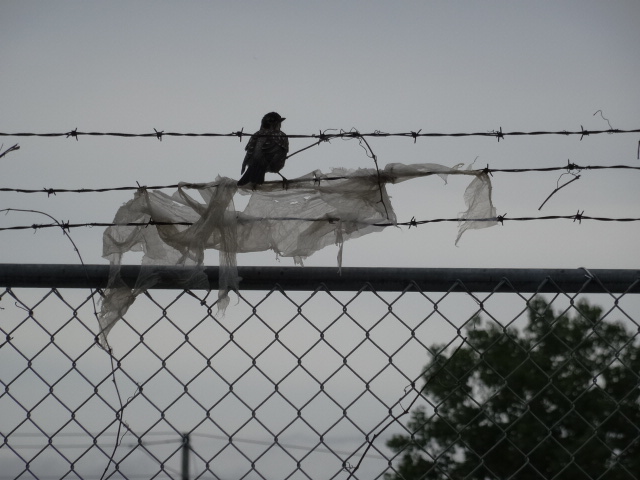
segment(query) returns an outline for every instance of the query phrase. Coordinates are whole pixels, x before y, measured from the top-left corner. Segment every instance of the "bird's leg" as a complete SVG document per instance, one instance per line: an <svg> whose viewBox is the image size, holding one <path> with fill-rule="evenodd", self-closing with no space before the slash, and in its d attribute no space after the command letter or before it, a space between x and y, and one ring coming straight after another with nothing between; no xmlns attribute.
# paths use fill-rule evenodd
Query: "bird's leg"
<svg viewBox="0 0 640 480"><path fill-rule="evenodd" d="M283 189L286 190L288 189L288 181L283 175L278 172L278 173L281 177L283 181Z"/></svg>

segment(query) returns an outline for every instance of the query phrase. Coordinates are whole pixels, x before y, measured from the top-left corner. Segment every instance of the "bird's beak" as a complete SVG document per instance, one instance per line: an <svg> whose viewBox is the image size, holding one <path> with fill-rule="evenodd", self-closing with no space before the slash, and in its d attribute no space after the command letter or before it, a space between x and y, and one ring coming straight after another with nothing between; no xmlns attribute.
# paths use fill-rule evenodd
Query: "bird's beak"
<svg viewBox="0 0 640 480"><path fill-rule="evenodd" d="M285 118L281 118L280 121L281 122L287 119Z"/></svg>

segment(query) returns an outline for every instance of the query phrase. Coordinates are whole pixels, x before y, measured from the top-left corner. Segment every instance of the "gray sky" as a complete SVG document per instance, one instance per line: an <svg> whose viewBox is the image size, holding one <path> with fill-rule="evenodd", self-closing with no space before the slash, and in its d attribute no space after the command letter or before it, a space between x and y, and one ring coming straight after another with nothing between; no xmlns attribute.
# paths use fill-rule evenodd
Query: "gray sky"
<svg viewBox="0 0 640 480"><path fill-rule="evenodd" d="M285 132L306 135L326 128L422 132L503 131L606 129L609 124L594 112L601 109L614 128L638 128L640 91L637 87L640 4L636 2L336 2L44 2L4 1L0 7L0 102L2 113L0 132L114 131L144 133L152 131L207 132L255 131L263 114L273 109L287 117ZM388 230L345 244L344 266L389 266L628 267L640 238L640 224L552 222L515 223L467 233L455 248L456 224L452 223ZM3 138L5 147L19 141L22 148L2 159L2 186L17 188L86 188L213 181L218 174L238 179L245 146L234 139L191 138L139 139L81 137L79 141L63 138ZM496 168L560 166L570 161L583 165L636 164L638 134L579 137L510 137L499 143L492 138L383 139L370 140L380 164L433 162L450 166L461 162ZM580 209L593 216L638 216L638 172L591 171L552 198L541 212L536 209L557 185L559 173L494 174L494 202L499 213L514 216L573 214ZM462 196L469 179L453 177L446 186L437 178L423 178L389 188L399 221L455 216L465 209ZM98 194L1 194L2 207L37 209L71 222L111 221L117 208L131 197L131 192ZM75 254L59 231L2 232L2 262L76 262ZM283 172L289 179L316 169L371 167L372 163L355 141L335 140L290 159ZM86 262L101 263L101 229L76 229L71 232ZM49 222L44 216L11 214L2 217L1 226ZM337 249L330 247L310 258L306 265L334 265ZM272 252L239 257L240 264L277 264ZM309 144L309 140L292 140L291 151Z"/></svg>

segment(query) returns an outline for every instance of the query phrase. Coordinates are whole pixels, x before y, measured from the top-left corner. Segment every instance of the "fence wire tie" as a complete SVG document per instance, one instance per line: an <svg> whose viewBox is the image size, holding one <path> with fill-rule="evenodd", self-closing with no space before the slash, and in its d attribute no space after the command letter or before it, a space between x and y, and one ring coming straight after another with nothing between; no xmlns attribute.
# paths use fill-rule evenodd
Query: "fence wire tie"
<svg viewBox="0 0 640 480"><path fill-rule="evenodd" d="M423 129L421 129L416 132L415 131L411 131L410 133L414 140L414 144L415 144L419 135L422 130Z"/></svg>
<svg viewBox="0 0 640 480"><path fill-rule="evenodd" d="M49 188L43 187L43 191L47 193L47 197L49 197L52 195L56 196L56 190L53 188Z"/></svg>
<svg viewBox="0 0 640 480"><path fill-rule="evenodd" d="M492 170L490 169L488 163L487 166L481 171L485 174L487 174L492 177L493 177ZM476 158L477 160L477 157ZM475 163L475 160L474 161Z"/></svg>
<svg viewBox="0 0 640 480"><path fill-rule="evenodd" d="M159 131L154 128L155 133L158 140L161 141L164 133L164 129L163 131Z"/></svg>
<svg viewBox="0 0 640 480"><path fill-rule="evenodd" d="M66 133L66 138L73 137L78 141L78 137L77 126L75 129Z"/></svg>
<svg viewBox="0 0 640 480"><path fill-rule="evenodd" d="M404 395L398 402L402 410L403 414L409 413L410 411L410 407L405 408L402 404L402 400L405 399L411 390L415 390L415 381L412 381L410 384L405 387L403 391Z"/></svg>
<svg viewBox="0 0 640 480"><path fill-rule="evenodd" d="M29 316L32 316L33 314L33 310L31 310L20 304L16 301L14 303L15 307L19 308L23 310L29 314Z"/></svg>
<svg viewBox="0 0 640 480"><path fill-rule="evenodd" d="M7 335L6 338L6 340L0 344L0 348L4 347L8 342L9 344L12 339L14 338L9 335Z"/></svg>
<svg viewBox="0 0 640 480"><path fill-rule="evenodd" d="M207 306L206 300L210 294L211 290L208 290L206 294L202 299L190 290L188 289L184 292L199 301L200 306Z"/></svg>
<svg viewBox="0 0 640 480"><path fill-rule="evenodd" d="M343 463L343 469L350 472L354 470L355 466L351 465L351 463L347 461Z"/></svg>
<svg viewBox="0 0 640 480"><path fill-rule="evenodd" d="M574 217L573 222L577 221L576 220L581 224L581 221L583 217L584 211L580 212L579 209Z"/></svg>
<svg viewBox="0 0 640 480"><path fill-rule="evenodd" d="M590 280L594 280L595 279L595 275L590 272L587 268L583 267L578 267L585 272L585 277Z"/></svg>
<svg viewBox="0 0 640 480"><path fill-rule="evenodd" d="M137 186L137 192L142 194L142 193L146 192L147 188L147 186L146 185L142 186L140 184L137 180L136 182Z"/></svg>
<svg viewBox="0 0 640 480"><path fill-rule="evenodd" d="M412 228L410 227L416 227L416 229L418 225L416 219L414 215L409 222L408 221L409 225L408 229Z"/></svg>
<svg viewBox="0 0 640 480"><path fill-rule="evenodd" d="M507 213L506 213L502 215L498 215L496 218L496 221L500 222L501 225L504 226L504 223L503 223L507 215Z"/></svg>
<svg viewBox="0 0 640 480"><path fill-rule="evenodd" d="M70 231L70 220L66 221L67 222L62 221L60 222L60 226L63 232L68 231L66 232Z"/></svg>
<svg viewBox="0 0 640 480"><path fill-rule="evenodd" d="M132 395L128 397L124 404L120 410L121 412L137 397L143 392L143 387L138 383L136 383L136 389ZM123 423L128 429L129 427L127 423L123 421Z"/></svg>

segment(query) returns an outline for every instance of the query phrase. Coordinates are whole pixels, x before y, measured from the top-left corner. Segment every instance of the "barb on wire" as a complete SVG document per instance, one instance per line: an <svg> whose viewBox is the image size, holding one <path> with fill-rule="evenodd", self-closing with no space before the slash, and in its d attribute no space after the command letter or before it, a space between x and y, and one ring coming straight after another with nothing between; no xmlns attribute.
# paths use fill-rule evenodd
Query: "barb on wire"
<svg viewBox="0 0 640 480"><path fill-rule="evenodd" d="M78 142L78 136L79 134L76 127L75 129L66 133L66 137L68 138L70 137L74 137ZM82 134L81 132L80 134Z"/></svg>
<svg viewBox="0 0 640 480"><path fill-rule="evenodd" d="M502 131L502 127L500 127L498 131L492 131L493 135L497 137L498 142L502 139L504 139L504 135Z"/></svg>
<svg viewBox="0 0 640 480"><path fill-rule="evenodd" d="M592 133L594 133L586 130L585 131L583 127L581 124L580 140L581 142L584 136L589 136L591 132Z"/></svg>
<svg viewBox="0 0 640 480"><path fill-rule="evenodd" d="M327 130L319 130L319 132L318 136L320 141L325 142L323 141L329 142L331 138L330 136L325 133L330 129L325 129Z"/></svg>
<svg viewBox="0 0 640 480"><path fill-rule="evenodd" d="M594 167L581 167L571 162L568 158L567 164L567 168L566 166L567 172L571 173L573 169L574 170L581 170L585 168L589 169Z"/></svg>
<svg viewBox="0 0 640 480"><path fill-rule="evenodd" d="M241 130L234 132L231 133L231 136L236 136L238 137L240 142L242 142L242 138L244 134L244 127L242 127Z"/></svg>

